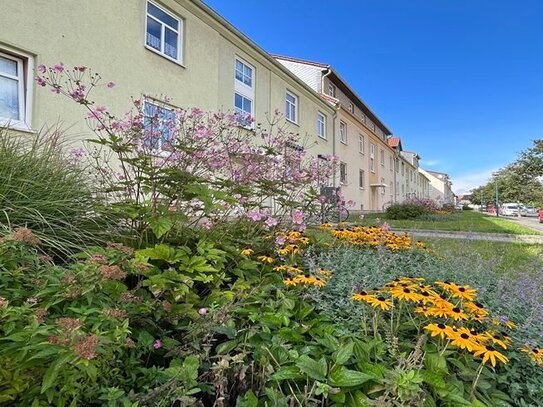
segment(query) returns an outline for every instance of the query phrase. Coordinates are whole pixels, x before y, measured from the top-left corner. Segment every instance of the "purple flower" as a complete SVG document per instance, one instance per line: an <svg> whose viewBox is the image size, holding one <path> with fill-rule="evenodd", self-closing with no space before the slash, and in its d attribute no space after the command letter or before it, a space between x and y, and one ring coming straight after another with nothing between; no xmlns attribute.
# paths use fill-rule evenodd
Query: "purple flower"
<svg viewBox="0 0 543 407"><path fill-rule="evenodd" d="M300 225L304 222L305 215L303 211L299 210L294 210L292 214L292 219L293 223Z"/></svg>
<svg viewBox="0 0 543 407"><path fill-rule="evenodd" d="M154 349L160 349L162 346L162 341L160 339L156 339L153 344Z"/></svg>
<svg viewBox="0 0 543 407"><path fill-rule="evenodd" d="M41 64L37 66L37 72L41 73L42 74L46 73L47 69L47 67L45 65Z"/></svg>
<svg viewBox="0 0 543 407"><path fill-rule="evenodd" d="M278 223L277 219L276 219L272 217L268 217L265 222L265 223L268 227L272 227L277 225Z"/></svg>
<svg viewBox="0 0 543 407"><path fill-rule="evenodd" d="M202 316L206 315L208 311L208 309L206 308L201 308L198 310L198 314Z"/></svg>
<svg viewBox="0 0 543 407"><path fill-rule="evenodd" d="M39 86L45 87L46 85L46 81L42 78L37 76L36 81Z"/></svg>
<svg viewBox="0 0 543 407"><path fill-rule="evenodd" d="M259 221L262 219L262 215L259 211L251 210L249 211L248 211L246 216L253 221Z"/></svg>
<svg viewBox="0 0 543 407"><path fill-rule="evenodd" d="M55 64L53 67L53 71L56 73L63 73L65 69L65 68L62 62L61 63Z"/></svg>
<svg viewBox="0 0 543 407"><path fill-rule="evenodd" d="M112 88L116 86L117 85L113 82L112 81L108 82L106 86L109 88Z"/></svg>

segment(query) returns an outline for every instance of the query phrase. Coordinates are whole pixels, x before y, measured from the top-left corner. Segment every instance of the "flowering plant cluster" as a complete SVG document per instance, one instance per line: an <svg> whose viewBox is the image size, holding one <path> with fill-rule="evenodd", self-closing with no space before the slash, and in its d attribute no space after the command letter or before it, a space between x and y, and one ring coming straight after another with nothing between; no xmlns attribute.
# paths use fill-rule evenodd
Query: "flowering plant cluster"
<svg viewBox="0 0 543 407"><path fill-rule="evenodd" d="M237 114L221 112L205 112L197 108L185 109L172 107L168 98L153 98L149 96L134 102L134 109L119 118L108 108L94 104L89 95L93 89L100 86L113 87L112 81L105 84L100 76L86 67L78 66L69 69L60 63L50 67L39 65L36 80L39 85L50 88L54 93L65 96L86 108L88 124L95 133L94 148L89 153L95 165L102 191L107 191L111 204L118 206L136 230L143 234L150 229L158 239L179 225L198 226L208 229L233 219L244 219L266 229L273 228L281 221L289 220L298 228L304 230L306 214L300 210L290 213L292 207L311 208L317 197L317 183L325 184L335 170L337 159L331 156L324 160L308 156L304 141L297 135L286 131L281 124L281 115L276 111L269 119L268 127L257 123L252 130L240 122Z"/></svg>
<svg viewBox="0 0 543 407"><path fill-rule="evenodd" d="M344 227L340 227L333 229L330 224L323 224L320 228L324 230L328 230L331 235L339 241L358 246L369 246L373 247L382 246L392 250L408 250L414 247L418 249L425 249L424 243L420 241L414 242L411 237L406 233L400 235L390 231L388 227L384 226L379 227L375 226L366 227L362 226Z"/></svg>
<svg viewBox="0 0 543 407"><path fill-rule="evenodd" d="M413 196L407 199L406 202L415 205L419 206L426 209L429 212L433 212L437 211L440 207L437 202L429 198L425 198Z"/></svg>

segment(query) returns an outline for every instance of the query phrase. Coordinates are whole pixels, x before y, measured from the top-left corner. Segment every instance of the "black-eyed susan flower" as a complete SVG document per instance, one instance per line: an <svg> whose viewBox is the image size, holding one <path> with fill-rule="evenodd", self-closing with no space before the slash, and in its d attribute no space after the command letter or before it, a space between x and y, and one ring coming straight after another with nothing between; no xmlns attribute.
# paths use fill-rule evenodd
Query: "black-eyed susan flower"
<svg viewBox="0 0 543 407"><path fill-rule="evenodd" d="M422 315L428 318L432 316L432 314L427 307L423 306L418 306L420 307L415 308L414 312Z"/></svg>
<svg viewBox="0 0 543 407"><path fill-rule="evenodd" d="M448 310L447 315L449 317L455 320L455 321L464 320L468 319L468 317L464 311L461 308L457 307L453 307L452 309Z"/></svg>
<svg viewBox="0 0 543 407"><path fill-rule="evenodd" d="M363 290L361 290L356 293L353 294L351 298L356 301L366 301L366 298L371 295L369 294Z"/></svg>
<svg viewBox="0 0 543 407"><path fill-rule="evenodd" d="M486 336L488 340L492 341L493 344L501 346L503 349L507 349L508 345L510 345L511 341L511 340L508 336L507 338L493 332L486 332L485 335Z"/></svg>
<svg viewBox="0 0 543 407"><path fill-rule="evenodd" d="M488 315L488 311L484 308L483 304L482 304L478 302L474 302L466 301L463 305L470 314L472 315L473 319L474 319L480 322L484 321Z"/></svg>
<svg viewBox="0 0 543 407"><path fill-rule="evenodd" d="M251 255L251 254L255 251L250 248L244 248L241 252L240 251L241 255L246 257Z"/></svg>
<svg viewBox="0 0 543 407"><path fill-rule="evenodd" d="M459 286L453 283L452 282L449 286L449 290L451 293L453 297L464 299L469 301L473 301L477 293L477 291L476 290L471 288L467 285L463 286Z"/></svg>
<svg viewBox="0 0 543 407"><path fill-rule="evenodd" d="M534 346L524 345L521 349L520 348L521 352L527 353L533 361L539 365L543 365L543 350L540 349Z"/></svg>
<svg viewBox="0 0 543 407"><path fill-rule="evenodd" d="M265 263L270 264L274 262L274 260L273 258L269 256L262 255L257 257L262 263Z"/></svg>
<svg viewBox="0 0 543 407"><path fill-rule="evenodd" d="M438 336L442 339L449 338L453 335L453 331L451 327L441 323L437 324L433 323L426 326L425 329L426 329L431 332L430 333L432 337L437 336Z"/></svg>
<svg viewBox="0 0 543 407"><path fill-rule="evenodd" d="M302 274L304 275L299 275L295 277L294 276L294 281L301 284L306 284L310 285L314 283L315 277L308 274Z"/></svg>
<svg viewBox="0 0 543 407"><path fill-rule="evenodd" d="M421 296L415 291L411 288L399 286L397 286L390 289L390 292L393 297L402 300L417 302L421 301Z"/></svg>
<svg viewBox="0 0 543 407"><path fill-rule="evenodd" d="M286 278L288 279L284 279L283 281L286 286L296 286L297 284L297 282L290 278Z"/></svg>
<svg viewBox="0 0 543 407"><path fill-rule="evenodd" d="M370 305L375 308L380 308L384 311L388 310L393 307L393 304L391 300L386 298L382 296L366 296L366 297L365 301Z"/></svg>
<svg viewBox="0 0 543 407"><path fill-rule="evenodd" d="M451 336L452 341L451 343L455 346L459 347L461 349L466 349L471 352L478 350L481 346L470 333L466 328L459 330Z"/></svg>
<svg viewBox="0 0 543 407"><path fill-rule="evenodd" d="M508 362L508 358L504 355L498 351L491 345L485 345L474 351L474 356L483 356L483 363L487 363L489 360L493 367L497 366L496 365L496 360L500 360L503 364Z"/></svg>

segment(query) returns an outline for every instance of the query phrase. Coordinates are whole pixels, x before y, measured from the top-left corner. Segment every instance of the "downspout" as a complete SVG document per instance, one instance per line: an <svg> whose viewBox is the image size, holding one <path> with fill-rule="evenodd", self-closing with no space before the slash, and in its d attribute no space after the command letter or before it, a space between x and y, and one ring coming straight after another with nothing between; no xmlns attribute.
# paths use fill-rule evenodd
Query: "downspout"
<svg viewBox="0 0 543 407"><path fill-rule="evenodd" d="M334 107L334 113L332 119L332 154L335 158L336 154L336 121L339 107L337 103ZM324 89L324 79L332 73L332 70L329 66L325 74L321 76L321 80L320 89L321 94L325 94ZM333 177L333 186L336 187L336 172L334 172Z"/></svg>

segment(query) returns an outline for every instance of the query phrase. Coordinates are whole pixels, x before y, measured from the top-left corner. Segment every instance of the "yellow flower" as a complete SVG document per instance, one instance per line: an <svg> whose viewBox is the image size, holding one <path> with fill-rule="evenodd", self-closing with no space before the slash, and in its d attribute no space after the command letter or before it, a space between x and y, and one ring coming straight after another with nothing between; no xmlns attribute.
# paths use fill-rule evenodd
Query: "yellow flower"
<svg viewBox="0 0 543 407"><path fill-rule="evenodd" d="M428 325L424 328L430 331L432 337L436 336L440 336L441 339L443 339L451 337L453 334L452 328L444 324L438 323L440 324L433 324L433 323Z"/></svg>
<svg viewBox="0 0 543 407"><path fill-rule="evenodd" d="M488 316L488 312L481 303L477 302L470 302L468 301L463 304L466 309L468 310L475 320L481 322Z"/></svg>
<svg viewBox="0 0 543 407"><path fill-rule="evenodd" d="M428 317L432 316L432 314L427 307L421 306L422 307L417 307L414 311L417 313L421 314L426 317L428 318Z"/></svg>
<svg viewBox="0 0 543 407"><path fill-rule="evenodd" d="M456 321L460 320L464 320L468 319L467 315L465 313L462 309L458 307L455 307L447 311L448 317L452 318Z"/></svg>
<svg viewBox="0 0 543 407"><path fill-rule="evenodd" d="M460 329L455 333L451 336L452 342L450 343L462 349L466 349L471 352L478 350L481 346L470 333L467 329Z"/></svg>
<svg viewBox="0 0 543 407"><path fill-rule="evenodd" d="M480 348L474 352L474 356L483 356L483 363L490 362L494 368L496 364L496 359L504 363L508 363L508 358L504 355L496 350L495 348L490 345L485 346Z"/></svg>
<svg viewBox="0 0 543 407"><path fill-rule="evenodd" d="M412 288L398 286L391 289L390 292L393 297L402 300L417 302L421 301L422 298L420 294L416 293Z"/></svg>
<svg viewBox="0 0 543 407"><path fill-rule="evenodd" d="M368 293L362 290L352 295L352 299L356 301L366 301L367 297L371 295Z"/></svg>
<svg viewBox="0 0 543 407"><path fill-rule="evenodd" d="M270 264L274 262L274 260L273 258L268 256L262 255L263 256L258 256L258 261L259 259L262 263L266 263Z"/></svg>
<svg viewBox="0 0 543 407"><path fill-rule="evenodd" d="M540 349L536 347L529 347L528 345L524 345L520 350L521 350L521 352L527 353L533 361L539 365L543 365L543 350Z"/></svg>
<svg viewBox="0 0 543 407"><path fill-rule="evenodd" d="M328 223L324 223L320 225L319 228L323 230L328 230L332 228L332 225Z"/></svg>
<svg viewBox="0 0 543 407"><path fill-rule="evenodd" d="M249 248L246 248L242 250L241 253L242 256L246 256L246 257L251 255L254 251L253 250Z"/></svg>
<svg viewBox="0 0 543 407"><path fill-rule="evenodd" d="M283 281L286 286L296 286L297 284L297 282L290 278L288 278L284 280Z"/></svg>
<svg viewBox="0 0 543 407"><path fill-rule="evenodd" d="M471 288L467 285L463 286L459 286L454 283L450 283L449 289L453 297L464 299L471 301L475 298L477 292L476 290Z"/></svg>
<svg viewBox="0 0 543 407"><path fill-rule="evenodd" d="M486 331L485 336L495 344L500 346L504 349L507 349L507 346L511 344L511 339L507 336L501 336L495 333L491 332L487 332Z"/></svg>
<svg viewBox="0 0 543 407"><path fill-rule="evenodd" d="M377 297L373 296L366 296L365 301L373 307L376 308L380 307L384 311L388 310L393 307L393 305L392 301L381 296Z"/></svg>

